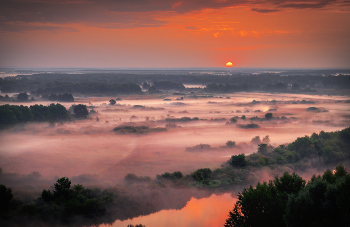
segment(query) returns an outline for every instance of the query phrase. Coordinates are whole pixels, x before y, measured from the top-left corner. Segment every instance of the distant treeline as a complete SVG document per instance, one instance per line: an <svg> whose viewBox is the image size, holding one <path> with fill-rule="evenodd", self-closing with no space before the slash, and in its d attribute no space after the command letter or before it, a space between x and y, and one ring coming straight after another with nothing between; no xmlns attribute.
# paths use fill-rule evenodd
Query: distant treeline
<svg viewBox="0 0 350 227"><path fill-rule="evenodd" d="M44 86L39 88L35 91L31 93L34 93L40 95L53 93L66 92L72 93L89 94L136 94L142 92L140 86L132 83L126 84L119 84L97 83L91 83L93 82L85 83L83 82L74 84L69 82L55 82L53 83L49 83Z"/></svg>
<svg viewBox="0 0 350 227"><path fill-rule="evenodd" d="M72 116L70 114L68 110L62 105L57 103L57 104L52 103L48 106L38 105L33 105L29 107L21 105L22 106L10 105L4 105L0 106L0 128L3 128L12 125L20 123L35 122L54 122L70 120ZM78 118L86 118L88 115L88 111L85 105L80 104L78 105L74 105L72 106L74 114L73 117Z"/></svg>
<svg viewBox="0 0 350 227"><path fill-rule="evenodd" d="M282 83L283 82L279 82L275 84L273 84L269 83L262 86L249 84L240 84L236 85L232 84L215 84L217 83L209 84L207 85L204 90L210 92L228 93L232 92L251 91L255 91L259 90L264 91L270 91L287 92L288 84ZM296 91L300 89L300 87L298 84L294 83L290 90L292 90ZM311 91L313 90L308 90Z"/></svg>
<svg viewBox="0 0 350 227"><path fill-rule="evenodd" d="M348 89L350 86L350 76L341 74L337 76L326 75L331 72L322 70L316 75L281 75L273 73L251 74L246 74L220 75L184 73L184 74L124 74L108 73L94 73L74 75L68 74L47 74L19 75L15 77L10 77L0 78L0 89L3 93L10 92L18 92L31 91L32 94L36 93L40 95L44 94L59 93L103 94L126 94L141 93L141 85L148 90L153 83L152 88L168 90L170 89L183 90L184 88L183 84L191 84L212 85L207 87L208 91L217 92L247 91L256 90L285 90L287 85L293 85L291 90L296 91L300 89L312 90L315 86L320 87L343 89Z"/></svg>
<svg viewBox="0 0 350 227"><path fill-rule="evenodd" d="M70 102L74 102L74 98L72 94L70 93L58 94L58 95L53 93L49 95L47 94L41 96L43 97L41 98L46 99L50 101L55 101Z"/></svg>

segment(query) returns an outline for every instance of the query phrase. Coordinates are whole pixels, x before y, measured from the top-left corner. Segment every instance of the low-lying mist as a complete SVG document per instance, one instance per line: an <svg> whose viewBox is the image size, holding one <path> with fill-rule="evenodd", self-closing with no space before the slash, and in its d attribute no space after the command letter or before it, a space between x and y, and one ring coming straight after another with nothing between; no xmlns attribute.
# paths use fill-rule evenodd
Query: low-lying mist
<svg viewBox="0 0 350 227"><path fill-rule="evenodd" d="M22 174L29 174L33 172L39 172L42 176L51 178L55 176L75 176L83 174L97 175L112 184L123 178L128 173L132 173L153 176L166 171L170 172L178 170L188 173L202 167L214 168L220 166L231 155L239 153L249 154L256 151L257 146L242 146L238 149L221 149L192 153L186 151L186 147L191 147L201 143L217 147L223 146L229 139L238 143L249 143L253 137L269 135L270 143L277 145L290 142L301 136L310 135L314 132L327 131L335 131L349 126L348 109L348 104L340 101L345 97L336 97L287 94L279 95L277 100L272 94L240 93L236 95L231 95L231 99L212 98L200 99L185 99L180 101L185 105L171 105L172 102L166 101L154 96L142 99L138 97L127 97L115 105L107 105L109 98L80 98L77 102L85 104L96 112L90 115L91 119L52 124L44 123L18 125L6 130L1 131L0 165L4 171ZM169 123L168 119L179 119L183 117L199 119L195 121L177 121L164 132L159 132L140 134L134 133L122 134L113 132L114 128L122 125L145 126L152 128L165 127ZM238 124L251 124L257 124L260 128L248 129L237 127ZM268 111L273 114L272 120L265 120L264 116ZM237 118L237 124L227 124L233 116ZM310 107L314 107L322 111L306 111ZM63 104L68 108L71 104ZM242 119L243 114L247 119Z"/></svg>
<svg viewBox="0 0 350 227"><path fill-rule="evenodd" d="M36 199L43 189L53 189L53 184L58 178L69 177L73 184L82 184L86 187L107 188L116 187L118 191L125 186L124 177L130 173L154 179L157 175L167 172L181 171L185 176L201 168L217 169L229 160L232 155L244 154L248 155L257 151L259 145L251 139L258 136L262 139L267 136L272 147L289 143L300 137L322 131L338 131L350 126L349 105L345 101L348 97L287 94L279 94L277 99L275 94L253 93L238 93L230 96L230 100L218 97L204 98L184 98L180 100L173 96L153 95L143 97L133 96L125 97L114 105L107 104L111 97L77 98L75 102L85 104L90 111L89 119L51 123L30 123L16 126L0 131L0 165L2 169L1 184L13 188L14 198L27 202ZM173 192L168 188L156 195L156 202L151 202L153 207L146 214L142 208L133 216L144 215L164 209L182 209L193 196L208 197L211 193L179 187ZM255 182L272 179L277 174L281 175L285 170L292 173L293 169L286 166L274 170L261 168L261 171L255 173ZM335 164L318 168L311 168L297 172L306 179L317 173L321 173L328 168L334 168ZM151 195L142 184L134 184L133 199L137 198L137 190L144 191L139 197ZM125 126L145 126L147 130L113 130ZM184 198L176 204L174 199L168 201L166 197L176 195ZM254 128L239 126L251 124L258 125ZM127 219L131 217L122 215L116 219ZM62 104L68 109L73 103ZM229 141L234 142L234 146L230 146ZM48 105L48 101L39 104ZM267 114L272 113L271 118ZM349 166L348 162L343 164Z"/></svg>

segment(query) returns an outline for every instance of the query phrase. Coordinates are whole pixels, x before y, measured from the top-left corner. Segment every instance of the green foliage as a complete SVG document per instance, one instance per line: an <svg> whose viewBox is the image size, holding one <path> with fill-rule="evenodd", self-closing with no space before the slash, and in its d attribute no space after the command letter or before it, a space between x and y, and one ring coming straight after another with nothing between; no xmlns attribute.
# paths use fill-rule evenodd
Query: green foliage
<svg viewBox="0 0 350 227"><path fill-rule="evenodd" d="M158 91L156 87L153 85L148 88L148 92L153 93Z"/></svg>
<svg viewBox="0 0 350 227"><path fill-rule="evenodd" d="M307 187L297 195L291 196L288 202L285 215L285 218L287 226L330 226L335 223L341 224L343 218L337 215L337 211L336 198L337 190L336 185L331 184L324 180L320 178L316 178L306 186ZM345 225L344 222L340 227Z"/></svg>
<svg viewBox="0 0 350 227"><path fill-rule="evenodd" d="M224 93L233 92L246 91L248 90L248 86L246 84L242 84L238 86L237 85L227 84L221 84L211 83L213 84L208 84L204 89L205 91L212 92L217 92Z"/></svg>
<svg viewBox="0 0 350 227"><path fill-rule="evenodd" d="M293 83L291 89L294 90L300 90L300 86L296 83Z"/></svg>
<svg viewBox="0 0 350 227"><path fill-rule="evenodd" d="M267 154L268 152L268 144L262 144L264 143L258 145L258 151L256 151L260 154Z"/></svg>
<svg viewBox="0 0 350 227"><path fill-rule="evenodd" d="M168 130L165 128L159 128L161 127L155 128L150 128L147 126L131 126L128 125L124 126L119 126L114 128L113 131L114 132L122 134L127 134L132 133L137 134L141 134L155 132L162 132Z"/></svg>
<svg viewBox="0 0 350 227"><path fill-rule="evenodd" d="M63 177L63 178L58 179L57 181L58 182L54 184L55 189L54 193L65 193L69 191L70 190L71 182L68 178Z"/></svg>
<svg viewBox="0 0 350 227"><path fill-rule="evenodd" d="M129 184L135 183L150 182L151 180L152 179L148 176L138 176L132 173L128 173L124 178L124 181Z"/></svg>
<svg viewBox="0 0 350 227"><path fill-rule="evenodd" d="M233 117L230 119L231 124L232 123L237 123L237 119Z"/></svg>
<svg viewBox="0 0 350 227"><path fill-rule="evenodd" d="M245 129L250 129L259 128L261 127L257 124L238 124L237 126L240 128Z"/></svg>
<svg viewBox="0 0 350 227"><path fill-rule="evenodd" d="M98 81L94 82L88 82L84 81L72 83L73 82L69 82L69 77L64 81L60 81L48 82L37 87L36 93L40 95L55 93L65 93L63 94L79 93L88 95L103 94L109 95L113 94L137 94L142 92L141 87L133 83L111 83L108 81L102 82ZM70 102L72 101L71 97L68 98L70 99L62 98Z"/></svg>
<svg viewBox="0 0 350 227"><path fill-rule="evenodd" d="M192 118L188 117L182 117L180 118L166 118L165 120L169 122L184 122L193 121L197 121L200 119L197 117Z"/></svg>
<svg viewBox="0 0 350 227"><path fill-rule="evenodd" d="M335 223L340 226L347 226L349 222L350 210L348 205L350 201L350 176L342 165L338 165L334 174L328 170L321 176L313 176L311 180L307 184L301 177L294 173L291 175L285 172L281 178L276 177L273 181L258 183L255 188L251 186L239 193L238 198L233 210L229 214L229 218L226 220L225 227L229 227L236 226L240 227L251 226L286 226L290 227L301 226L331 226Z"/></svg>
<svg viewBox="0 0 350 227"><path fill-rule="evenodd" d="M350 142L350 127L348 128L347 128L341 131L339 136L342 141L347 144L349 144Z"/></svg>
<svg viewBox="0 0 350 227"><path fill-rule="evenodd" d="M113 195L106 190L102 191L99 189L86 189L81 185L75 185L71 188L71 182L68 178L62 177L54 184L55 190L52 194L50 190L43 190L41 196L34 202L20 206L18 211L23 215L27 215L40 217L44 220L60 220L65 223L73 221L75 216L83 216L89 218L94 218L105 213L108 206L113 203L114 199Z"/></svg>
<svg viewBox="0 0 350 227"><path fill-rule="evenodd" d="M245 159L245 155L243 152L242 154L236 155L231 156L230 161L229 159L229 164L234 167L245 167L247 165L247 161Z"/></svg>
<svg viewBox="0 0 350 227"><path fill-rule="evenodd" d="M230 212L229 217L226 221L225 227L238 226L285 226L283 218L284 211L288 200L288 195L295 194L299 192L305 185L305 181L300 177L294 173L291 176L289 173L285 172L281 178L276 177L273 181L258 183L254 189L251 185L248 189L244 189L238 196L238 200L235 205L234 209Z"/></svg>
<svg viewBox="0 0 350 227"><path fill-rule="evenodd" d="M183 174L179 171L175 171L177 172L170 173L166 172L160 175L158 175L156 176L158 180L166 179L167 180L176 180L181 179L183 178Z"/></svg>
<svg viewBox="0 0 350 227"><path fill-rule="evenodd" d="M60 104L55 104L53 103L48 106L38 105L30 106L30 110L33 115L33 120L38 122L51 121L57 121L68 120L69 116L68 112L65 107Z"/></svg>
<svg viewBox="0 0 350 227"><path fill-rule="evenodd" d="M267 135L262 139L262 143L267 144L271 143L270 142L269 135Z"/></svg>
<svg viewBox="0 0 350 227"><path fill-rule="evenodd" d="M184 90L185 88L185 87L182 83L178 83L170 81L154 81L153 84L154 87L156 87L156 89L169 90ZM149 91L151 90L149 89L148 89Z"/></svg>
<svg viewBox="0 0 350 227"><path fill-rule="evenodd" d="M260 137L258 136L254 136L256 137L252 138L251 143L252 143L257 145L261 143Z"/></svg>
<svg viewBox="0 0 350 227"><path fill-rule="evenodd" d="M236 144L235 141L228 140L226 143L226 147L230 147L229 148L235 147Z"/></svg>
<svg viewBox="0 0 350 227"><path fill-rule="evenodd" d="M88 111L86 105L80 104L73 106L74 116L75 117L79 119L86 119L88 115Z"/></svg>
<svg viewBox="0 0 350 227"><path fill-rule="evenodd" d="M196 181L206 184L209 184L210 176L211 178L212 173L211 169L207 168L202 168L204 169L199 169L191 174L192 178Z"/></svg>
<svg viewBox="0 0 350 227"><path fill-rule="evenodd" d="M268 120L272 119L273 118L273 114L271 113L266 113L265 115L265 119Z"/></svg>
<svg viewBox="0 0 350 227"><path fill-rule="evenodd" d="M304 137L298 138L297 139L297 140L288 145L288 150L294 151L298 153L302 158L306 157L310 157L316 154L313 143L312 143L311 139L307 136Z"/></svg>
<svg viewBox="0 0 350 227"><path fill-rule="evenodd" d="M19 93L17 96L17 100L20 101L28 101L28 95L25 91L24 93Z"/></svg>
<svg viewBox="0 0 350 227"><path fill-rule="evenodd" d="M74 98L72 94L70 93L58 94L58 95L54 93L53 93L48 96L49 95L42 95L42 97L47 99L51 101L55 101L68 102L74 102Z"/></svg>
<svg viewBox="0 0 350 227"><path fill-rule="evenodd" d="M0 185L0 216L8 211L9 206L10 202L11 201L13 197L12 190L10 188L6 188L6 186L1 184Z"/></svg>
<svg viewBox="0 0 350 227"><path fill-rule="evenodd" d="M205 150L209 150L211 149L211 145L207 144L201 144L203 143L199 144L198 144L192 147L186 147L186 151L198 151Z"/></svg>

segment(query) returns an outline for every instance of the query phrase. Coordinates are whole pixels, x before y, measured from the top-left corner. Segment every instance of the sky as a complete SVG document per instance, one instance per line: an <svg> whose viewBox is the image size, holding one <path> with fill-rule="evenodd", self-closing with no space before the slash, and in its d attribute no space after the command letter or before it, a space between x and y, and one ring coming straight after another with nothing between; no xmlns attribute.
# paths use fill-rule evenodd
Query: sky
<svg viewBox="0 0 350 227"><path fill-rule="evenodd" d="M147 68L162 67L225 67L226 62L231 61L234 67L297 68L350 68L350 0L189 0L185 1L171 0L0 0L0 67L112 67L116 68L123 67Z"/></svg>

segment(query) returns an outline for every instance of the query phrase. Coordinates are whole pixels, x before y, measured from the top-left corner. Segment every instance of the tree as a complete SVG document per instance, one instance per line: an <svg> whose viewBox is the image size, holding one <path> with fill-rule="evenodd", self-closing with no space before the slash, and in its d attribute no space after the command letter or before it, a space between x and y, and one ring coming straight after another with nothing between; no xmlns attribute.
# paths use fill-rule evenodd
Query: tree
<svg viewBox="0 0 350 227"><path fill-rule="evenodd" d="M292 87L290 88L293 90L299 90L300 88L300 87L297 83L293 83Z"/></svg>
<svg viewBox="0 0 350 227"><path fill-rule="evenodd" d="M251 143L252 143L257 145L261 143L260 137L258 136L254 136L256 137L252 138Z"/></svg>
<svg viewBox="0 0 350 227"><path fill-rule="evenodd" d="M67 120L69 117L68 111L66 109L63 105L57 103L56 105L53 103L48 106L48 107L50 114L50 120L52 121Z"/></svg>
<svg viewBox="0 0 350 227"><path fill-rule="evenodd" d="M116 100L112 99L110 100L109 101L110 105L115 105L116 104Z"/></svg>
<svg viewBox="0 0 350 227"><path fill-rule="evenodd" d="M264 143L258 145L258 149L257 153L262 154L266 154L268 151L268 145L266 144L262 144Z"/></svg>
<svg viewBox="0 0 350 227"><path fill-rule="evenodd" d="M288 145L288 150L297 152L302 158L307 157L309 157L316 154L316 152L313 144L311 140L308 136L303 137L299 138L292 143Z"/></svg>
<svg viewBox="0 0 350 227"><path fill-rule="evenodd" d="M149 89L150 87L150 85L146 82L145 82L142 84L142 88L145 89Z"/></svg>
<svg viewBox="0 0 350 227"><path fill-rule="evenodd" d="M235 142L230 140L229 139L226 143L226 147L230 147L230 148L235 146Z"/></svg>
<svg viewBox="0 0 350 227"><path fill-rule="evenodd" d="M242 120L245 120L246 118L245 114L244 116L243 114L241 117Z"/></svg>
<svg viewBox="0 0 350 227"><path fill-rule="evenodd" d="M271 120L273 116L273 114L271 113L266 113L265 116L266 121L267 120Z"/></svg>
<svg viewBox="0 0 350 227"><path fill-rule="evenodd" d="M229 218L226 220L225 227L231 227L268 226L286 226L283 217L288 199L288 196L297 194L305 186L305 182L301 177L294 173L291 175L286 171L281 178L276 177L273 181L258 183L254 189L251 185L248 189L243 189L242 193L238 193L238 199L233 209L229 214Z"/></svg>
<svg viewBox="0 0 350 227"><path fill-rule="evenodd" d="M191 175L195 181L198 181L203 183L208 184L212 173L211 169L207 168L202 168L204 169L199 169L191 174Z"/></svg>
<svg viewBox="0 0 350 227"><path fill-rule="evenodd" d="M157 88L153 85L148 88L148 92L152 93L157 92Z"/></svg>
<svg viewBox="0 0 350 227"><path fill-rule="evenodd" d="M11 188L6 188L6 186L1 184L0 185L0 214L6 213L8 210L9 205L11 200L12 200L13 196Z"/></svg>
<svg viewBox="0 0 350 227"><path fill-rule="evenodd" d="M262 143L269 144L270 142L269 135L267 135L262 139Z"/></svg>
<svg viewBox="0 0 350 227"><path fill-rule="evenodd" d="M55 189L54 193L57 194L61 195L62 194L67 194L69 192L71 185L71 180L70 182L69 178L63 177L64 178L57 179L57 183L54 184Z"/></svg>
<svg viewBox="0 0 350 227"><path fill-rule="evenodd" d="M59 100L58 99L58 98L57 94L52 94L54 93L50 94L50 97L49 95L48 100L53 101Z"/></svg>
<svg viewBox="0 0 350 227"><path fill-rule="evenodd" d="M22 93L19 93L17 97L17 100L20 101L28 101L28 96L26 92Z"/></svg>
<svg viewBox="0 0 350 227"><path fill-rule="evenodd" d="M74 102L74 98L72 94L70 93L65 93L63 94L59 94L58 96L58 100L64 102Z"/></svg>
<svg viewBox="0 0 350 227"><path fill-rule="evenodd" d="M231 159L229 160L229 164L234 167L245 167L247 165L247 161L245 159L245 155L243 152L242 154L236 155L231 156Z"/></svg>
<svg viewBox="0 0 350 227"><path fill-rule="evenodd" d="M232 117L230 120L231 123L237 123L237 119L236 121L235 117Z"/></svg>
<svg viewBox="0 0 350 227"><path fill-rule="evenodd" d="M77 118L83 118L83 119L87 118L88 115L88 111L86 105L81 104L73 106L74 116Z"/></svg>

